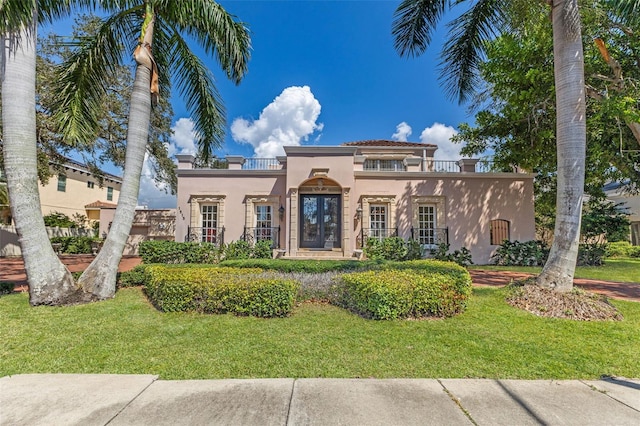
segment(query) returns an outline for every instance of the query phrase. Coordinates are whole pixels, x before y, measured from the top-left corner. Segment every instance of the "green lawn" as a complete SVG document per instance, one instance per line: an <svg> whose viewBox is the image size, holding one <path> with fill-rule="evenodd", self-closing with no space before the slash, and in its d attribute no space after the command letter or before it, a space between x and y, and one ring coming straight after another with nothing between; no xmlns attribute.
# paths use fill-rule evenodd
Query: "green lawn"
<svg viewBox="0 0 640 426"><path fill-rule="evenodd" d="M575 278L597 279L611 281L636 283L640 284L640 258L607 258L603 266L597 267L581 266L576 268ZM525 272L536 274L540 273L542 267L495 266L497 265L470 265L467 269L497 270L501 270Z"/></svg>
<svg viewBox="0 0 640 426"><path fill-rule="evenodd" d="M162 314L148 304L139 288L120 290L114 300L66 308L28 307L28 294L16 294L0 297L0 376L28 373L107 373L158 374L163 379L294 377L458 378L593 379L605 375L640 377L639 353L640 303L613 301L626 318L620 322L584 322L539 318L511 307L503 301L503 289L475 288L466 313L446 320L400 321L377 321L367 320L330 305L302 304L290 318L264 319L226 315Z"/></svg>

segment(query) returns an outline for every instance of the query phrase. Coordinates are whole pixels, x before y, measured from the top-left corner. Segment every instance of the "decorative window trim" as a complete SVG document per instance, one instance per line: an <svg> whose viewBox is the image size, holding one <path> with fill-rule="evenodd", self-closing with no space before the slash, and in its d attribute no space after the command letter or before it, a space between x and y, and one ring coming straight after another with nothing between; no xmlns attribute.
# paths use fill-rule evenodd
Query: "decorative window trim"
<svg viewBox="0 0 640 426"><path fill-rule="evenodd" d="M412 196L411 200L412 206L412 225L415 229L419 227L419 219L418 214L420 205L435 205L436 209L436 227L441 228L447 228L446 217L446 196Z"/></svg>
<svg viewBox="0 0 640 426"><path fill-rule="evenodd" d="M245 227L250 228L255 227L256 220L255 205L270 205L272 209L272 226L276 227L280 226L279 208L280 206L280 196L251 195L245 196Z"/></svg>
<svg viewBox="0 0 640 426"><path fill-rule="evenodd" d="M388 221L387 228L396 228L396 196L386 196L364 195L360 197L363 211L362 224L363 228L367 229L371 228L370 211L370 204L384 204L388 206L387 217Z"/></svg>
<svg viewBox="0 0 640 426"><path fill-rule="evenodd" d="M224 226L225 212L225 203L226 195L197 195L195 196L191 196L189 202L191 206L190 223L190 227L197 228L201 226L201 205L206 204L217 205L218 223L218 227Z"/></svg>

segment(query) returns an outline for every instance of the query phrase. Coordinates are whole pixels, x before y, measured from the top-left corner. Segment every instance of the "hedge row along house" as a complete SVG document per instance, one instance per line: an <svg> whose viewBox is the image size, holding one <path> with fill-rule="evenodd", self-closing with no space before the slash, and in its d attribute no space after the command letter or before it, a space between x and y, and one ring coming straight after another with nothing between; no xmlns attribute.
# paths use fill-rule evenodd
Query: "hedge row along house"
<svg viewBox="0 0 640 426"><path fill-rule="evenodd" d="M474 263L487 263L496 248L504 240L528 241L535 238L533 174L515 171L492 171L490 164L473 159L454 161L440 161L433 159L437 146L429 144L380 140L368 140L333 146L286 146L285 155L274 158L247 158L231 155L202 166L193 155L178 155L178 189L176 223L176 241L210 242L216 244L243 239L251 241L272 240L275 255L291 258L325 257L329 258L351 258L359 255L367 239L395 236L416 239L424 249L434 248L440 243L448 243L452 251L464 247L470 249Z"/></svg>

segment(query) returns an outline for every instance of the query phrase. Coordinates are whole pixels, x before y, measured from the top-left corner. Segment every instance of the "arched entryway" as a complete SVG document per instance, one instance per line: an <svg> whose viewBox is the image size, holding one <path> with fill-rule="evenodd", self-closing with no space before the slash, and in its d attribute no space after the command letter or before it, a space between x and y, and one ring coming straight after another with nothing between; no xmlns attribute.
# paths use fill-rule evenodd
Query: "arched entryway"
<svg viewBox="0 0 640 426"><path fill-rule="evenodd" d="M299 210L300 214L299 221L299 247L306 249L325 249L330 250L342 248L342 198L341 187L331 179L321 177L309 180L299 187Z"/></svg>

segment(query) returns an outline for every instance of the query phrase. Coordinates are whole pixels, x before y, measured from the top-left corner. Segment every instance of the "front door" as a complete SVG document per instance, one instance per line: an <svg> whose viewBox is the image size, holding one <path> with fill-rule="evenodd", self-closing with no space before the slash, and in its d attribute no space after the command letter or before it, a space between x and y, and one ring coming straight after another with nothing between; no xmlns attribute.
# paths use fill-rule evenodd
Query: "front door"
<svg viewBox="0 0 640 426"><path fill-rule="evenodd" d="M301 195L300 204L301 217L300 234L300 248L324 248L329 249L341 247L340 238L340 195L320 195L312 194L310 195Z"/></svg>

